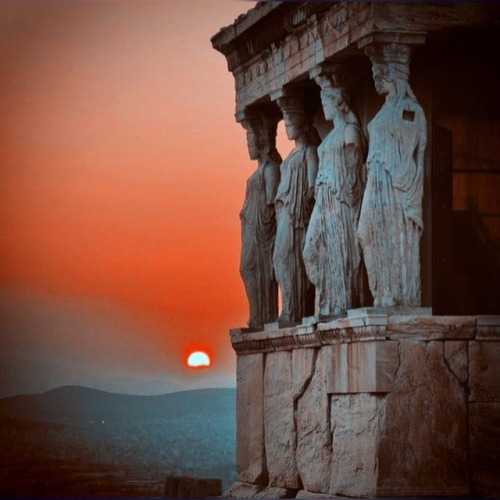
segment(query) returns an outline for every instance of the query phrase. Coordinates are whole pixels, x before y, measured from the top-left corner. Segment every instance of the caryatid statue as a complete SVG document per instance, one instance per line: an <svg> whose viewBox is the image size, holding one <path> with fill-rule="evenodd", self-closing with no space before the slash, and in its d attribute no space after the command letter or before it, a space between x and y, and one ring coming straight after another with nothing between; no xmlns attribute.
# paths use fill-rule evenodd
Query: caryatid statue
<svg viewBox="0 0 500 500"><path fill-rule="evenodd" d="M362 294L362 268L361 253L357 237L357 228L361 205L363 190L362 172L365 152L365 140L357 117L349 106L345 75L340 66L329 65L312 73L316 81L321 86L321 101L326 119L333 122L334 128L326 135L318 149L319 165L315 189L315 204L307 232L304 253L304 260L307 273L316 290L316 315L321 319L327 319L345 313L348 309L360 306Z"/></svg>
<svg viewBox="0 0 500 500"><path fill-rule="evenodd" d="M257 168L247 181L245 202L240 214L241 224L242 244L240 270L248 299L250 312L248 324L249 328L261 328L264 324L276 321L278 316L278 286L275 278L272 259L276 233L275 198L279 181L279 166L282 160L275 146L278 117L267 116L259 111L248 111L241 123L246 130L248 150L250 158L257 161Z"/></svg>
<svg viewBox="0 0 500 500"><path fill-rule="evenodd" d="M377 93L385 97L385 102L368 126L369 148L367 161L368 175L361 211L358 232L375 306L419 306L421 290L420 277L420 239L423 228L422 207L424 156L426 141L426 122L424 113L408 83L409 74L410 46L399 43L370 44L364 49L372 62L373 77Z"/></svg>
<svg viewBox="0 0 500 500"><path fill-rule="evenodd" d="M314 189L318 164L317 147L320 142L319 136L312 124L312 116L306 112L302 95L286 95L278 99L278 105L282 109L287 138L296 143L294 148L280 166L281 176L276 198L277 233L273 257L274 267L282 298L282 308L279 320L284 323L300 323L304 317L314 314L314 289L306 274L303 259L303 251L306 232L314 202Z"/></svg>

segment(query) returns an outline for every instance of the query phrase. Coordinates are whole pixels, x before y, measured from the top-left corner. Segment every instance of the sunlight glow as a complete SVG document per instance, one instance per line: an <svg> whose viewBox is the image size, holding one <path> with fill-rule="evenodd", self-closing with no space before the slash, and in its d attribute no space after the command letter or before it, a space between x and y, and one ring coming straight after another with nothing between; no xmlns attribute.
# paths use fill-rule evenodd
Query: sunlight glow
<svg viewBox="0 0 500 500"><path fill-rule="evenodd" d="M193 368L202 367L208 367L211 365L211 361L208 355L204 352L200 351L197 351L190 354L187 361L188 366Z"/></svg>

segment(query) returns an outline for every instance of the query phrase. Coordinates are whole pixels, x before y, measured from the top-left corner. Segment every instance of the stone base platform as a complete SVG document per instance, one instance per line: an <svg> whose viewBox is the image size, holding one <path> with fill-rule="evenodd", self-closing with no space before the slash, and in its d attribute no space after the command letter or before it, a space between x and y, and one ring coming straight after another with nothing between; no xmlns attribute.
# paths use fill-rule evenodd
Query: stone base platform
<svg viewBox="0 0 500 500"><path fill-rule="evenodd" d="M227 497L245 498L380 497L451 496L500 496L500 316L432 316L430 309L363 308L351 311L345 317L324 323L308 318L300 325L284 328L268 325L261 331L231 330L231 341L237 357L237 450L238 482L227 492Z"/></svg>

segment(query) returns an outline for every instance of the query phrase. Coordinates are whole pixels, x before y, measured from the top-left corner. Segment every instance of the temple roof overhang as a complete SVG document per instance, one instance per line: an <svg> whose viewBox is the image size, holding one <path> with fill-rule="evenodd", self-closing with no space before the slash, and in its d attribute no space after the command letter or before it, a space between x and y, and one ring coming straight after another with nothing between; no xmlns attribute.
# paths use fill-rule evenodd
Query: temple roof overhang
<svg viewBox="0 0 500 500"><path fill-rule="evenodd" d="M363 47L368 44L394 42L418 46L430 38L441 43L446 39L460 40L462 28L477 29L488 25L498 33L500 16L500 4L480 2L324 2L258 2L255 7L238 17L233 24L222 29L211 39L213 47L226 57L229 70L235 78L236 98L236 117L239 122L248 107L265 104L279 96L285 86L308 80L311 71L326 61L340 61L364 58Z"/></svg>

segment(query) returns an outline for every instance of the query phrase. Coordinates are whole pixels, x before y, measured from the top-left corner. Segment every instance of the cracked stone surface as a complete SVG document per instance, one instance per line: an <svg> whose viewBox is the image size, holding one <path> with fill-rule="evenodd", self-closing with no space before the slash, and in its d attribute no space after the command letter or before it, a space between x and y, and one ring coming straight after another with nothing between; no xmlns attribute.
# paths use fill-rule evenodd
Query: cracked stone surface
<svg viewBox="0 0 500 500"><path fill-rule="evenodd" d="M265 489L256 494L254 498L264 499L279 498L295 498L297 490L275 487L266 487Z"/></svg>
<svg viewBox="0 0 500 500"><path fill-rule="evenodd" d="M240 499L255 498L256 495L266 487L264 485L248 484L249 483L236 482L231 485L230 488L223 493L223 498L236 498Z"/></svg>
<svg viewBox="0 0 500 500"><path fill-rule="evenodd" d="M497 497L499 489L500 453L498 452L500 440L500 403L473 403L469 405L469 416L471 429L470 438L470 455L472 492L475 497Z"/></svg>
<svg viewBox="0 0 500 500"><path fill-rule="evenodd" d="M469 344L469 353L470 363L469 368L470 397L470 401L479 402L500 402L500 342L476 341Z"/></svg>
<svg viewBox="0 0 500 500"><path fill-rule="evenodd" d="M329 483L332 453L329 411L329 400L326 388L326 370L331 361L331 351L324 349L320 349L317 358L312 376L308 385L304 387L303 393L298 396L296 402L297 448L297 466L303 486L306 490L313 492L327 492ZM301 364L293 365L294 375ZM295 351L296 356L298 359L300 351Z"/></svg>
<svg viewBox="0 0 500 500"><path fill-rule="evenodd" d="M264 375L264 414L265 446L269 479L269 485L299 490L301 486L296 464L296 430L294 414L292 367L292 353L288 351L281 351L267 354Z"/></svg>
<svg viewBox="0 0 500 500"><path fill-rule="evenodd" d="M377 456L379 438L385 418L385 397L366 393L360 394L333 395L331 402L331 417L333 458L331 472L331 480L329 491L333 494L358 497L365 496L374 496L377 491L378 463Z"/></svg>
<svg viewBox="0 0 500 500"><path fill-rule="evenodd" d="M461 384L466 384L468 379L468 355L467 342L463 341L448 341L444 343L444 350L445 362Z"/></svg>
<svg viewBox="0 0 500 500"><path fill-rule="evenodd" d="M264 417L263 398L264 354L258 353L238 357L237 362L237 473L239 481L251 483L267 483L267 473L264 443Z"/></svg>
<svg viewBox="0 0 500 500"><path fill-rule="evenodd" d="M426 339L406 337L396 341L362 341L238 356L238 406L238 478L241 482L231 497L246 498L398 497L437 496L494 496L498 490L498 454L500 410L498 376L499 343L494 341L469 341L461 339ZM338 357L341 349L346 349L347 355ZM378 377L384 383L373 383Z"/></svg>
<svg viewBox="0 0 500 500"><path fill-rule="evenodd" d="M400 342L400 366L396 375L392 392L387 395L386 408L386 423L380 444L379 459L378 496L407 495L466 495L468 491L466 390L445 361L443 341L422 342L409 340Z"/></svg>

